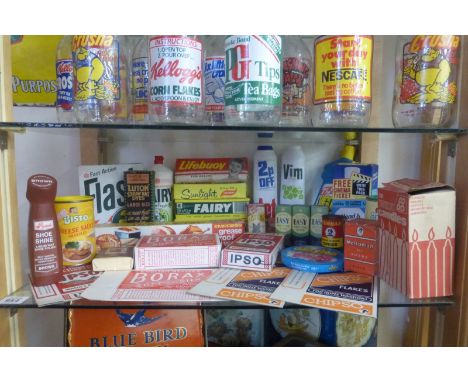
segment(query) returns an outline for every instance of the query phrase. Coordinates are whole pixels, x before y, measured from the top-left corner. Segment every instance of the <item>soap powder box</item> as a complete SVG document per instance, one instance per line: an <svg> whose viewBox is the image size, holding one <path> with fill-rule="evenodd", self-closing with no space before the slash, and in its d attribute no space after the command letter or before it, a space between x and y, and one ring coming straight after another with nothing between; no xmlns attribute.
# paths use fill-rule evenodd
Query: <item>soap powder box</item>
<svg viewBox="0 0 468 382"><path fill-rule="evenodd" d="M406 179L385 183L383 188L379 188L378 213L378 220L380 229L379 238L380 247L379 254L379 273L381 278L393 287L399 290L410 298L423 298L449 296L453 294L453 277L455 246L455 192L453 188L447 185L439 183L428 183L418 180Z"/></svg>
<svg viewBox="0 0 468 382"><path fill-rule="evenodd" d="M215 220L232 220L247 219L247 206L250 200L249 198L241 198L237 199L228 199L198 200L191 200L187 201L181 200L175 200L175 222L203 222Z"/></svg>
<svg viewBox="0 0 468 382"><path fill-rule="evenodd" d="M135 270L151 270L181 268L211 268L220 266L220 256L221 244L217 235L213 234L182 234L178 235L157 236L157 235L143 236L137 244L134 250Z"/></svg>
<svg viewBox="0 0 468 382"><path fill-rule="evenodd" d="M274 266L278 253L283 247L284 235L270 234L244 233L237 238L227 247L222 252L221 263L221 267L234 268L248 270L261 271L270 272Z"/></svg>
<svg viewBox="0 0 468 382"><path fill-rule="evenodd" d="M174 173L175 179L175 183L215 183L238 182L247 182L248 176L248 158L184 158L182 159L177 159Z"/></svg>
<svg viewBox="0 0 468 382"><path fill-rule="evenodd" d="M245 183L202 183L190 184L176 183L173 187L174 200L205 200L222 199L247 198L247 184Z"/></svg>
<svg viewBox="0 0 468 382"><path fill-rule="evenodd" d="M96 225L102 224L125 222L125 197L124 172L132 169L137 170L143 169L141 164L120 164L118 165L107 165L79 166L79 185L80 195L85 195L94 196L94 215Z"/></svg>
<svg viewBox="0 0 468 382"><path fill-rule="evenodd" d="M362 198L364 199L369 196L376 197L378 189L378 164L339 163L335 166L333 186L333 199L355 199Z"/></svg>

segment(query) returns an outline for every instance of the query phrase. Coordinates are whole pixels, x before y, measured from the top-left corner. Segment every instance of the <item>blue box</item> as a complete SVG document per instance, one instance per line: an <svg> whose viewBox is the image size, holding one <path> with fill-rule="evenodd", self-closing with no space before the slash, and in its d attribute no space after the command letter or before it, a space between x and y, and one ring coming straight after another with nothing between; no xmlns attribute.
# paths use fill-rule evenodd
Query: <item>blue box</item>
<svg viewBox="0 0 468 382"><path fill-rule="evenodd" d="M336 200L335 198L332 202L331 214L335 215L339 215L346 216L347 219L361 218L365 218L365 214L366 200L360 199L356 199Z"/></svg>
<svg viewBox="0 0 468 382"><path fill-rule="evenodd" d="M339 163L335 166L334 175L334 179L352 179L352 194L350 199L357 197L365 198L368 197L377 197L378 193L378 164Z"/></svg>

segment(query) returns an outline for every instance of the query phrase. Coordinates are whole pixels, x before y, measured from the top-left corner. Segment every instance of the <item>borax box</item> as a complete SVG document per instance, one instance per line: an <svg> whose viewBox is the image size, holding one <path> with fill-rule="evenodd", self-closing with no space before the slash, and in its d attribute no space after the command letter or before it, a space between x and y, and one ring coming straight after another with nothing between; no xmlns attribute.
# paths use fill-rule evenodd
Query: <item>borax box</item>
<svg viewBox="0 0 468 382"><path fill-rule="evenodd" d="M385 184L378 192L378 209L380 233L379 269L380 277L392 286L411 298L425 298L453 295L453 274L455 247L455 192L453 188L447 185L439 183L426 183L422 181L409 179L402 179Z"/></svg>

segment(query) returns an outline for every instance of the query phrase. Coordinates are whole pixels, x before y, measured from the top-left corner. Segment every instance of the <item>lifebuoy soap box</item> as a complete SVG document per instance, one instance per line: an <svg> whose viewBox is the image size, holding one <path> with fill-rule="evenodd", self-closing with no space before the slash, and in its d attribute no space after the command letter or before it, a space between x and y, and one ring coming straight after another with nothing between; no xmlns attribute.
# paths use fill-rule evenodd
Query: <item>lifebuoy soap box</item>
<svg viewBox="0 0 468 382"><path fill-rule="evenodd" d="M455 247L455 190L450 186L439 183L427 183L419 180L407 179L403 179L384 184L378 193L379 237L380 248L379 255L379 276L393 287L399 290L410 298L427 298L453 295L453 274Z"/></svg>
<svg viewBox="0 0 468 382"><path fill-rule="evenodd" d="M143 236L139 241L134 249L134 256L135 270L179 269L188 268L211 268L220 266L220 258L221 244L217 234L177 234L164 236L157 235Z"/></svg>
<svg viewBox="0 0 468 382"><path fill-rule="evenodd" d="M256 271L263 271L267 272L271 271L275 264L278 253L283 247L284 235L276 234L268 234L244 233L238 237L227 247L222 251L221 262L221 267L234 268Z"/></svg>

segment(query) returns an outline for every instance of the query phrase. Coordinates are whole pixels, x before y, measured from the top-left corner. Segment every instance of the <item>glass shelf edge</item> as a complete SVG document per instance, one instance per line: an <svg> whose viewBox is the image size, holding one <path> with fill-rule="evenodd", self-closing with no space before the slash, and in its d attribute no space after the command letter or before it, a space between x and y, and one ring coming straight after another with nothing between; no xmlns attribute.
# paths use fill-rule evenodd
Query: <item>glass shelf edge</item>
<svg viewBox="0 0 468 382"><path fill-rule="evenodd" d="M18 131L18 129L33 129L56 128L71 129L75 128L84 129L95 129L99 128L108 129L121 129L125 130L130 129L169 131L173 130L178 131L224 131L253 132L305 132L309 133L320 132L336 132L381 133L403 133L412 134L416 133L427 134L431 133L436 134L455 134L460 135L468 133L468 128L405 128L383 127L355 127L351 128L335 127L290 126L221 126L199 125L150 125L128 124L103 124L99 123L89 124L67 123L23 122L0 122L0 129L4 131Z"/></svg>
<svg viewBox="0 0 468 382"><path fill-rule="evenodd" d="M142 302L106 302L79 300L73 303L64 303L52 304L39 307L35 302L29 285L26 285L6 297L29 297L24 302L15 304L4 304L0 303L0 309L100 309L111 309L115 308L126 309L169 309L173 310L190 309L275 309L267 306L237 302L233 301L207 302L200 303L196 302L175 303L167 302L150 302L146 303ZM393 289L393 293L398 293L393 301L384 300L379 301L378 307L382 309L412 307L449 307L455 304L455 297L444 297L429 299L410 300ZM286 304L283 309L291 308L292 309L307 308L301 305L291 304Z"/></svg>

